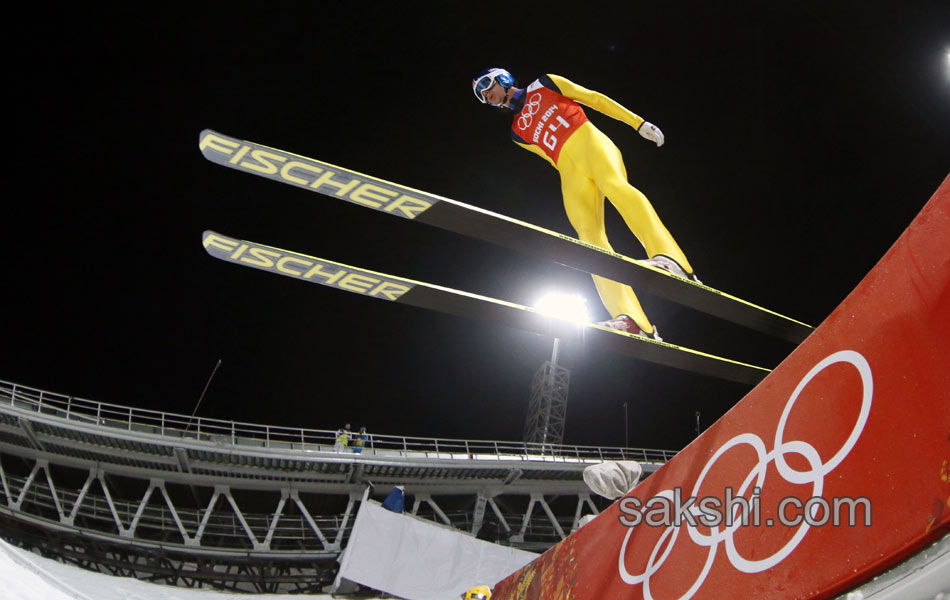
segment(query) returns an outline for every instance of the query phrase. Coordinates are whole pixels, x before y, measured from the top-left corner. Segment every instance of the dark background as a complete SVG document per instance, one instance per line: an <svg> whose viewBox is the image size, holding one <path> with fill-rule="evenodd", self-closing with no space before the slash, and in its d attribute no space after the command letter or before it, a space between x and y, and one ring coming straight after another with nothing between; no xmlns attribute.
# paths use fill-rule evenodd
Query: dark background
<svg viewBox="0 0 950 600"><path fill-rule="evenodd" d="M587 111L623 152L631 182L646 193L706 284L812 324L819 324L875 264L947 176L950 157L950 2L748 2L725 8L708 2L644 3L283 3L278 6L206 3L167 9L139 7L32 9L5 25L6 121L0 305L0 379L99 401L190 414L219 358L222 362L198 411L204 417L335 430L345 421L377 433L482 439L520 439L533 373L551 355L552 339L308 285L214 260L200 246L204 229L389 273L531 305L546 288L582 293L596 319L607 319L587 274L214 165L198 153L198 133L205 128L316 158L574 235L562 209L557 172L508 140L510 114L481 105L471 96L470 77L487 66L506 66L523 86L542 73L556 73L615 99L664 130L667 144L658 149L621 122ZM629 445L679 449L694 436L694 411L701 411L704 429L739 400L749 388L586 349L562 346L561 363L573 370L565 441L599 446L624 444L624 402L629 404ZM667 341L772 367L792 346L642 295L645 308ZM640 259L644 251L610 208L608 231L616 251Z"/></svg>

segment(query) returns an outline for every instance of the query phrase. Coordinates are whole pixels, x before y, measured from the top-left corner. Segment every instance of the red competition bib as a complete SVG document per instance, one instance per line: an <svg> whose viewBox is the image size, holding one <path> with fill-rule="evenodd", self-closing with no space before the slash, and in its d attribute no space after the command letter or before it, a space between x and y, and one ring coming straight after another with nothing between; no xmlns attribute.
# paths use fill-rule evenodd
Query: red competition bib
<svg viewBox="0 0 950 600"><path fill-rule="evenodd" d="M525 90L525 102L522 109L515 117L512 124L513 133L526 142L540 147L556 164L563 144L579 126L588 121L586 114L578 103L544 86L536 80Z"/></svg>

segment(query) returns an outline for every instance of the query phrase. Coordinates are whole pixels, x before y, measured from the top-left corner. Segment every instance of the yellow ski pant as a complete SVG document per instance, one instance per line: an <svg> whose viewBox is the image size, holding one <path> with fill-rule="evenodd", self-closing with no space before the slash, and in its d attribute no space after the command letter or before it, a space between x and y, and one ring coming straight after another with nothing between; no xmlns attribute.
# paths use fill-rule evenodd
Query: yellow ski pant
<svg viewBox="0 0 950 600"><path fill-rule="evenodd" d="M675 260L690 274L693 270L682 251L660 219L647 198L627 181L627 174L620 151L609 138L589 122L582 125L565 143L558 158L557 168L560 173L563 199L568 219L581 241L612 251L605 232L605 196L617 210L627 226L644 247L649 258L662 253ZM593 274L593 280L604 305L612 319L623 313L631 317L644 332L652 334L654 330L631 287Z"/></svg>

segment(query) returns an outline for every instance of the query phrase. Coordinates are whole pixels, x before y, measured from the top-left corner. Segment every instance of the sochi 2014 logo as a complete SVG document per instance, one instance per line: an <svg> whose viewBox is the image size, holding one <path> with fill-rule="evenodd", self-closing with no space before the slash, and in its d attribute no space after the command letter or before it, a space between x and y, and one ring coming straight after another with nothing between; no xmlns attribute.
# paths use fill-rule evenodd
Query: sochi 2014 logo
<svg viewBox="0 0 950 600"><path fill-rule="evenodd" d="M855 446L868 420L873 394L873 383L871 369L865 358L855 351L846 350L832 354L821 361L804 376L788 399L778 423L772 449L768 450L764 441L753 433L739 434L724 443L705 464L693 488L692 497L696 497L705 478L718 459L734 447L749 446L759 459L742 482L737 494L742 497L753 483L759 489L764 488L767 468L773 461L780 476L791 484L810 485L813 498L822 498L825 477L844 460ZM823 462L816 448L804 440L785 440L785 429L794 406L805 387L823 370L837 363L849 364L858 372L861 382L861 407L856 421L846 441L830 459ZM744 573L759 573L776 565L792 554L802 541L811 526L810 521L806 519L800 522L794 534L782 547L770 555L751 558L741 555L734 541L734 534L743 523L739 521L726 525L723 529L710 528L710 534L703 534L694 526L667 526L651 551L645 569L640 573L631 573L627 561L627 546L632 534L640 525L628 529L619 553L618 568L621 579L629 585L643 584L642 592L644 600L653 600L650 584L651 577L661 570L684 529L693 545L708 549L705 562L699 575L679 600L687 600L697 593L707 578L715 562L719 546L724 544L726 559L735 569ZM801 471L791 468L785 458L789 454L801 456L808 463L810 470ZM674 495L674 490L666 489L655 496L670 500Z"/></svg>
<svg viewBox="0 0 950 600"><path fill-rule="evenodd" d="M521 113L518 118L518 124L520 130L525 130L532 125L533 117L539 111L540 107L541 93L539 92L533 94L523 108Z"/></svg>

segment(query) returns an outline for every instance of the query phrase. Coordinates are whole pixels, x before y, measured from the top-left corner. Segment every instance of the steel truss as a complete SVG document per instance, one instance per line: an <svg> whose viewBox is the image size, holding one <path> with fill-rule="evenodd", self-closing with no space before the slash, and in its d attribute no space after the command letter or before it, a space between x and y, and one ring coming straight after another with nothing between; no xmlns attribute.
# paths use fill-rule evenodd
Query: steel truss
<svg viewBox="0 0 950 600"><path fill-rule="evenodd" d="M381 498L397 485L404 487L411 513L488 540L536 551L545 550L575 529L583 515L600 511L607 503L591 497L581 479L583 468L600 460L551 454L531 454L524 448L507 451L496 442L385 440L359 454L332 452L331 447L291 448L253 444L234 433L227 439L188 437L167 426L181 416L162 414L163 431L143 430L132 409L68 399L60 403L54 395L20 386L12 390L0 385L0 533L13 542L78 566L170 584L262 593L311 591L331 582L364 493ZM129 419L117 428L114 418L100 417L126 411ZM660 459L643 464L649 473L664 461Z"/></svg>
<svg viewBox="0 0 950 600"><path fill-rule="evenodd" d="M571 372L566 368L547 360L535 374L533 379L524 433L525 442L539 445L544 448L559 446L563 443Z"/></svg>

